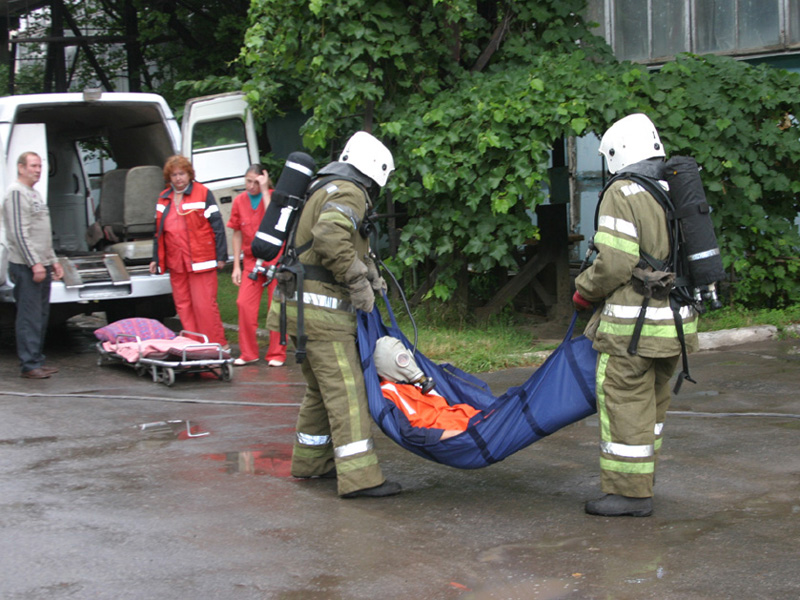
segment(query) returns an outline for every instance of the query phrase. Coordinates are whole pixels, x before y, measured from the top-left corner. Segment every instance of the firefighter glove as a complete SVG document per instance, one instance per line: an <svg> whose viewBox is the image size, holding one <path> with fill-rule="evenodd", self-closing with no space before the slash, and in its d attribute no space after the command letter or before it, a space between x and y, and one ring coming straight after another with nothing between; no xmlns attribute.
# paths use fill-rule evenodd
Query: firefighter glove
<svg viewBox="0 0 800 600"><path fill-rule="evenodd" d="M572 299L575 309L579 311L588 310L592 310L592 303L582 297L580 293L577 290L574 294Z"/></svg>
<svg viewBox="0 0 800 600"><path fill-rule="evenodd" d="M374 261L370 259L367 263L367 277L371 284L373 290L376 295L382 295L388 289L386 282L379 272L377 266Z"/></svg>
<svg viewBox="0 0 800 600"><path fill-rule="evenodd" d="M374 293L367 275L368 269L365 263L357 258L345 273L345 280L350 292L351 302L356 309L366 312L371 312L374 305Z"/></svg>

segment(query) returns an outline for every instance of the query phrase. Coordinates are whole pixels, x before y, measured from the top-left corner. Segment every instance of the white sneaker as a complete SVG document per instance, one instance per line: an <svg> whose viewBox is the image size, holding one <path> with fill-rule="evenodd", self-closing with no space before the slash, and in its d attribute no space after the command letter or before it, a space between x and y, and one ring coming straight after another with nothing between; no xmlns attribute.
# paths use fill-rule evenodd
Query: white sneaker
<svg viewBox="0 0 800 600"><path fill-rule="evenodd" d="M242 366L253 363L257 362L259 359L247 360L245 360L241 358L236 358L233 363L234 366Z"/></svg>
<svg viewBox="0 0 800 600"><path fill-rule="evenodd" d="M285 362L274 359L273 359L268 362L268 366L273 367L280 367L284 365L284 363Z"/></svg>

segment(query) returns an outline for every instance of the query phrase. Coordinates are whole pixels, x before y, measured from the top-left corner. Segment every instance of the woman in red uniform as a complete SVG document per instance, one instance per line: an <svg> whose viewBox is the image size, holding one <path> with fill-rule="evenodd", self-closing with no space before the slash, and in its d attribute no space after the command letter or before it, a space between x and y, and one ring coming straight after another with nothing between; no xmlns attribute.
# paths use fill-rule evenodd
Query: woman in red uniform
<svg viewBox="0 0 800 600"><path fill-rule="evenodd" d="M181 155L169 157L164 166L164 179L168 187L159 196L156 207L156 236L154 242L154 259L150 264L150 273L169 273L176 309L183 329L207 335L210 342L221 344L225 350L229 349L217 304L217 270L223 267L227 259L227 244L223 223L218 206L211 192L199 182L194 181L195 173L190 161Z"/></svg>
<svg viewBox="0 0 800 600"><path fill-rule="evenodd" d="M259 309L267 277L260 271L254 279L250 277L254 271L256 260L252 253L251 246L271 199L268 174L262 165L254 164L249 167L245 175L245 190L234 199L230 217L227 226L233 230L233 251L234 257L232 276L233 283L239 287L237 302L239 321L239 334L240 356L234 361L234 365L241 366L255 362L260 358L256 334ZM280 334L276 331L270 331L269 346L265 358L269 366L282 366L286 359L286 347L280 345ZM267 287L267 310L269 308L277 281L273 279ZM262 263L262 267L266 268L276 263L280 256L271 261ZM243 266L239 265L242 257Z"/></svg>

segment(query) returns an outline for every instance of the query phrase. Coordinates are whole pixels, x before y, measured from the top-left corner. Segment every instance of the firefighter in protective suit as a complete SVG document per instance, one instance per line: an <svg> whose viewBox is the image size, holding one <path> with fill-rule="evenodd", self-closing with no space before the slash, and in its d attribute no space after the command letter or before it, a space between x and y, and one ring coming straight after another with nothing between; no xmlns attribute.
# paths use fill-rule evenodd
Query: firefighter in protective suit
<svg viewBox="0 0 800 600"><path fill-rule="evenodd" d="M663 261L670 251L666 214L655 198L636 183L624 178L625 173L636 173L663 180L665 153L655 126L645 114L632 114L614 123L603 136L599 150L605 158L610 172L624 175L606 190L600 201L597 230L594 241L598 254L593 264L576 278L575 306L582 310L597 306L585 331L597 352L596 390L600 427L601 488L605 495L585 504L587 514L606 516L649 516L652 512L656 460L662 441L662 432L671 395L669 384L681 354L681 347L669 299L651 297L644 309L642 290L633 274L640 268L640 251ZM691 307L682 307L681 313L688 352L697 349L697 315ZM630 354L629 348L639 314L643 309L645 313L636 354Z"/></svg>
<svg viewBox="0 0 800 600"><path fill-rule="evenodd" d="M394 167L392 154L381 142L366 132L357 132L348 141L339 159L320 170L309 189L314 190L304 206L297 225L295 247L304 272L302 299L290 278L279 279L278 291L268 316L267 326L275 331L280 328L280 304L285 303L286 331L298 347L298 300L302 302L306 357L301 366L307 386L298 417L292 459L292 475L301 478L337 478L339 495L344 498L389 496L401 492L399 483L384 480L373 445L365 384L356 345L356 310L372 311L375 292L386 288L371 258L365 217Z"/></svg>

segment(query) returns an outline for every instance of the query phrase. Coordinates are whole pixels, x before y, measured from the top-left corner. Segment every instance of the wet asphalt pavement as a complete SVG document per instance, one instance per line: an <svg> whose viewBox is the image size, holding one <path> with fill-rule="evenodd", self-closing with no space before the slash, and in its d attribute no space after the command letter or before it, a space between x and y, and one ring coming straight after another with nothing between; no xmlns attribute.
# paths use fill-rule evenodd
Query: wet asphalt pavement
<svg viewBox="0 0 800 600"><path fill-rule="evenodd" d="M0 336L0 504L0 599L140 599L165 598L318 600L359 599L721 599L797 599L800 595L800 339L760 342L693 354L690 367L698 385L685 384L667 419L653 517L605 519L584 515L582 502L599 495L596 416L572 425L495 465L477 471L462 471L431 463L401 449L375 429L376 446L386 475L404 485L404 494L386 499L338 499L333 481L295 480L288 475L294 420L304 387L298 366L268 369L264 363L236 369L231 383L204 376L182 376L169 388L120 365L98 366L93 339L84 329L50 339L47 355L62 371L47 381L22 380L8 334ZM531 369L516 369L481 376L498 392L527 378Z"/></svg>

